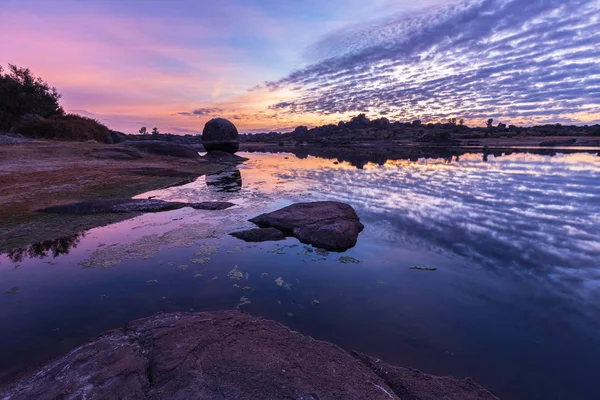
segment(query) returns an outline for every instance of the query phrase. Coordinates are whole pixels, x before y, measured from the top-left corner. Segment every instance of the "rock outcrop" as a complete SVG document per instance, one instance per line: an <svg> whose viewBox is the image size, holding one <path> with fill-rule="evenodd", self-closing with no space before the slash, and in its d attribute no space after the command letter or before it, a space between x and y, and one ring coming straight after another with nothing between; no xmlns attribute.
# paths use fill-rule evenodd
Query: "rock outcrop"
<svg viewBox="0 0 600 400"><path fill-rule="evenodd" d="M131 148L121 147L113 147L115 148L98 149L91 151L89 155L95 158L103 159L124 160L133 160L143 158L143 156L140 152L136 150Z"/></svg>
<svg viewBox="0 0 600 400"><path fill-rule="evenodd" d="M370 357L358 354L354 357L332 344L316 340L292 331L276 322L260 319L238 311L221 311L190 314L186 313L161 314L132 322L123 328L107 332L29 375L0 390L0 398L15 400L35 399L40 400L75 399L101 400L124 399L282 399L313 400L344 399L379 400L432 400L436 399L457 400L492 400L494 396L470 380L439 378L386 364Z"/></svg>
<svg viewBox="0 0 600 400"><path fill-rule="evenodd" d="M139 141L123 141L123 145L132 147L143 152L165 156L193 159L202 159L196 150L184 145L174 144L156 140L141 140Z"/></svg>
<svg viewBox="0 0 600 400"><path fill-rule="evenodd" d="M238 151L239 147L239 135L237 129L233 123L226 119L220 118L216 118L207 122L203 130L202 137L202 144L207 152L218 151L226 152L232 154Z"/></svg>
<svg viewBox="0 0 600 400"><path fill-rule="evenodd" d="M169 202L161 200L151 199L118 199L114 200L100 200L86 201L62 205L54 206L38 210L40 212L59 214L76 214L83 215L87 214L110 213L141 212L157 212L173 210L188 207L204 210L222 210L234 206L234 203L224 202L205 202L197 203Z"/></svg>
<svg viewBox="0 0 600 400"><path fill-rule="evenodd" d="M354 209L350 206L341 202L327 201L320 202L298 203L270 213L260 215L249 220L262 228L275 228L290 236L294 236L303 243L308 244L331 251L344 251L356 245L358 236L364 227Z"/></svg>

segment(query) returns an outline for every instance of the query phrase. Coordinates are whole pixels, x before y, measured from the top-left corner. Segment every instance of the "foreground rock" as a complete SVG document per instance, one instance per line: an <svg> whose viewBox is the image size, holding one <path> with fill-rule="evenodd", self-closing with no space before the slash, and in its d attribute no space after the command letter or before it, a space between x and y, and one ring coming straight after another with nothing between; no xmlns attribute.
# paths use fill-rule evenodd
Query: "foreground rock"
<svg viewBox="0 0 600 400"><path fill-rule="evenodd" d="M222 311L207 313L171 313L134 321L121 329L107 332L0 391L0 398L20 399L103 399L270 399L325 400L329 399L418 400L444 399L448 400L495 399L493 395L470 380L434 377L402 368L394 367L362 354L353 357L334 345L304 336L272 321L259 319L238 311Z"/></svg>
<svg viewBox="0 0 600 400"><path fill-rule="evenodd" d="M347 204L331 201L321 201L323 202L298 203L270 213L260 215L250 220L261 228L275 228L290 236L294 236L302 242L317 247L332 251L344 251L356 245L358 236L364 227L354 209Z"/></svg>
<svg viewBox="0 0 600 400"><path fill-rule="evenodd" d="M173 210L188 207L204 210L222 210L234 206L234 203L224 202L207 202L195 203L169 202L160 200L146 199L118 199L116 200L101 200L87 201L50 207L38 210L40 212L60 214L87 214L110 213L141 212L157 212Z"/></svg>
<svg viewBox="0 0 600 400"><path fill-rule="evenodd" d="M220 118L216 118L206 122L202 135L202 144L207 152L218 151L230 153L232 154L238 151L239 147L239 135L237 129L233 123L226 119Z"/></svg>
<svg viewBox="0 0 600 400"><path fill-rule="evenodd" d="M286 235L281 231L277 229L273 228L260 228L254 229L230 233L230 235L247 242L254 242L277 241L286 239Z"/></svg>

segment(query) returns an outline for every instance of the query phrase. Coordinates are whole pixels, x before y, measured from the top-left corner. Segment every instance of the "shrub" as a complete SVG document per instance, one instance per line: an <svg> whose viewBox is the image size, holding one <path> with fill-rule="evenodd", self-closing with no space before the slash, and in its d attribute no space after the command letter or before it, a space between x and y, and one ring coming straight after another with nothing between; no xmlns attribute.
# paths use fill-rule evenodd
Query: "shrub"
<svg viewBox="0 0 600 400"><path fill-rule="evenodd" d="M40 78L34 76L29 69L19 67L9 64L7 73L0 67L0 130L8 130L20 120L24 116L28 114L35 114L45 117L62 116L64 112L58 101L61 96L54 87L50 87L47 83Z"/></svg>
<svg viewBox="0 0 600 400"><path fill-rule="evenodd" d="M42 139L49 139L71 141L80 141L95 140L101 143L107 143L110 136L110 131L106 126L91 118L84 117L76 114L66 114L68 115L54 117L46 119L40 118L30 118L24 119L18 124L12 130L27 137Z"/></svg>

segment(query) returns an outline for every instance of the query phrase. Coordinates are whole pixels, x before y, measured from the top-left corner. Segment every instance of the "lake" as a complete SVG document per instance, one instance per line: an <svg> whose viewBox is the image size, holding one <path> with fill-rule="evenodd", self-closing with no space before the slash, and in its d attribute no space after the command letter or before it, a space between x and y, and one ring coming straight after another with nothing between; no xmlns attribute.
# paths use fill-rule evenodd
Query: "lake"
<svg viewBox="0 0 600 400"><path fill-rule="evenodd" d="M191 202L225 199L237 206L223 211L178 210L145 215L53 242L47 242L0 256L0 380L9 379L31 365L38 365L103 331L160 311L197 311L238 308L258 316L273 319L303 333L335 343L345 349L367 353L396 365L411 366L435 375L469 376L503 399L598 399L600 394L596 381L600 365L600 158L597 153L542 155L517 152L485 156L476 153L441 158L356 162L294 154L239 153L250 160L236 168L183 185L137 196ZM292 239L250 245L226 234L252 226L248 218L300 201L337 200L353 205L365 226L355 247L341 254L319 251Z"/></svg>

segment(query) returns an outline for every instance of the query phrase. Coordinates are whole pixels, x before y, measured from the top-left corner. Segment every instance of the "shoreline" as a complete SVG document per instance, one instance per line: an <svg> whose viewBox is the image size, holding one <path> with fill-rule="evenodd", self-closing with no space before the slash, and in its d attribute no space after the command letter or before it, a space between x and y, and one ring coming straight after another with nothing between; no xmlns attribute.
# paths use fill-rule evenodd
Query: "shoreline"
<svg viewBox="0 0 600 400"><path fill-rule="evenodd" d="M141 213L109 214L99 214L80 216L66 216L38 213L38 209L69 203L90 200L129 198L150 191L189 183L201 176L217 173L227 168L227 164L149 154L133 159L97 158L93 153L113 151L121 146L92 143L37 140L25 144L0 146L0 187L0 252L28 246L35 243L57 239L134 217Z"/></svg>
<svg viewBox="0 0 600 400"><path fill-rule="evenodd" d="M50 215L36 212L42 208L81 201L130 198L145 192L189 183L201 176L219 173L231 164L217 160L193 159L146 154L136 159L105 158L93 156L123 150L124 146L93 143L34 140L24 144L0 146L0 185L3 189L0 196L0 253L47 241L58 240L94 228L122 221L142 214L138 212L119 214L97 214L81 216ZM565 141L567 137L545 136L541 137L496 138L457 141L450 143L421 143L414 140L367 140L350 143L315 143L295 144L263 142L240 144L240 151L253 152L291 153L300 158L312 156L348 162L359 168L368 163L384 164L388 160L404 160L416 161L420 158L443 158L451 160L467 153L481 153L485 162L488 155L498 156L521 152L549 155L560 153L595 152L600 156L600 140L593 140L589 137L578 137L573 145L556 147L540 146L544 142ZM599 145L583 148L578 145L579 140ZM195 150L203 150L198 145Z"/></svg>

